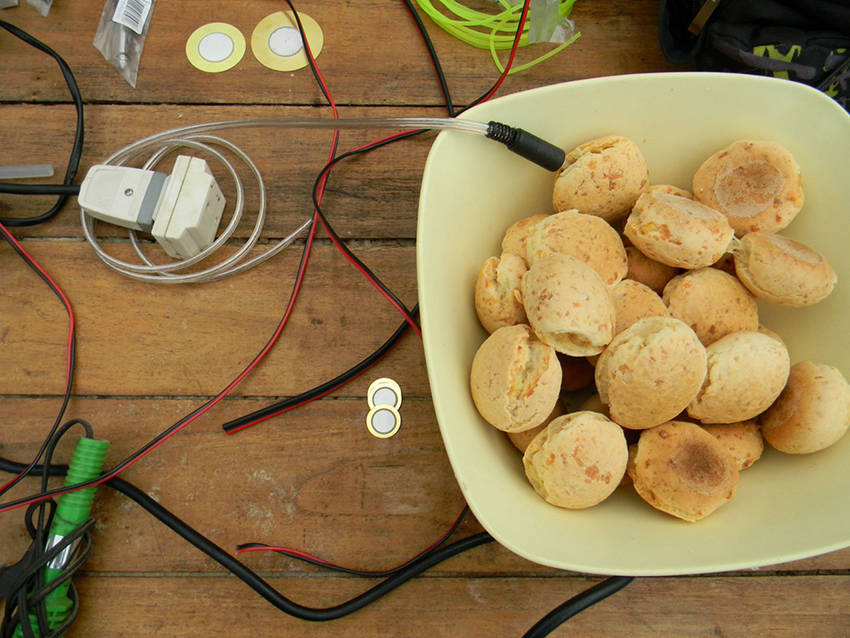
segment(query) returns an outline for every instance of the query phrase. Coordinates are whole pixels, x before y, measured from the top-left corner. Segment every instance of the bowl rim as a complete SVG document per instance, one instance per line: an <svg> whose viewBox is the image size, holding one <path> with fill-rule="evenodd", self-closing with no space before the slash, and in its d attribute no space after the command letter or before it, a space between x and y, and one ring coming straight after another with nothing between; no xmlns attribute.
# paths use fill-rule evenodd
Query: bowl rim
<svg viewBox="0 0 850 638"><path fill-rule="evenodd" d="M793 551L784 551L781 555L763 556L753 559L742 558L706 563L698 560L655 567L643 565L598 565L578 557L567 560L549 560L515 541L514 536L491 524L488 513L475 494L470 494L466 474L467 468L461 466L455 440L447 434L448 415L440 400L441 395L439 374L434 363L435 349L442 346L442 340L435 335L436 302L427 291L420 288L421 319L427 371L440 430L453 470L471 510L485 529L501 544L511 551L531 561L557 568L586 573L644 576L682 575L700 573L713 573L755 568L811 557L850 547L850 528L841 538ZM673 85L682 88L696 84L728 87L731 91L741 90L747 93L758 90L781 91L808 105L815 105L831 117L850 118L845 110L829 96L809 86L776 78L734 74L698 72L664 72L590 78L535 88L500 97L470 109L461 115L464 119L486 119L556 92L592 90L596 87L616 86L633 90L643 86ZM426 161L421 188L417 234L417 276L421 286L429 280L422 254L430 247L425 218L429 202L432 175L446 146L454 147L457 133L443 132L438 135ZM673 524L688 525L670 518Z"/></svg>

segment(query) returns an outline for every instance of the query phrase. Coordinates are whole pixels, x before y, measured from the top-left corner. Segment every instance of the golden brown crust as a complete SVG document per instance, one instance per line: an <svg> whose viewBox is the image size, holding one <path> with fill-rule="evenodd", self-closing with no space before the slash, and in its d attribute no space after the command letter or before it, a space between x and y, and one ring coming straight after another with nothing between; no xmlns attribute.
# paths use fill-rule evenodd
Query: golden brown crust
<svg viewBox="0 0 850 638"><path fill-rule="evenodd" d="M686 198L687 199L693 199L693 193L689 191L672 185L664 184L656 184L649 186L646 192L656 194L660 193L664 194L673 195Z"/></svg>
<svg viewBox="0 0 850 638"><path fill-rule="evenodd" d="M680 272L677 268L664 264L644 255L637 247L627 245L626 250L628 265L626 278L644 284L658 294L662 293L664 288L669 281Z"/></svg>
<svg viewBox="0 0 850 638"><path fill-rule="evenodd" d="M719 425L703 425L704 429L717 439L736 461L739 471L748 468L761 457L764 448L763 437L761 433L759 424L752 420L748 420L743 422Z"/></svg>
<svg viewBox="0 0 850 638"><path fill-rule="evenodd" d="M558 172L553 191L553 204L556 211L575 209L582 213L598 216L610 222L625 216L638 198L648 188L648 173L646 163L637 145L624 137L613 135L594 139L581 145L566 155L564 166Z"/></svg>
<svg viewBox="0 0 850 638"><path fill-rule="evenodd" d="M624 427L632 429L647 429L668 421L682 412L700 390L706 373L706 352L693 330L677 319L666 317L650 317L639 321L615 337L597 361L595 379L600 398L609 408L612 419Z"/></svg>
<svg viewBox="0 0 850 638"><path fill-rule="evenodd" d="M615 336L641 319L648 317L666 317L671 315L661 297L648 287L636 281L630 280L623 280L610 290L611 297L614 303L616 316Z"/></svg>
<svg viewBox="0 0 850 638"><path fill-rule="evenodd" d="M689 522L697 521L715 511L731 499L738 484L738 468L732 457L714 437L696 424L673 421L642 432L633 463L629 468L637 492L644 500L655 508Z"/></svg>
<svg viewBox="0 0 850 638"><path fill-rule="evenodd" d="M577 412L555 419L531 442L522 459L527 478L537 493L551 504L568 509L581 509L593 506L603 501L617 488L626 471L628 452L626 441L621 428L603 415L593 412Z"/></svg>
<svg viewBox="0 0 850 638"><path fill-rule="evenodd" d="M561 254L553 254L538 260L522 278L522 298L530 324L540 340L550 345L558 351L571 356L585 356L599 353L613 336L615 312L606 284L593 269L577 259Z"/></svg>
<svg viewBox="0 0 850 638"><path fill-rule="evenodd" d="M707 159L695 173L693 181L693 190L695 199L724 214L739 237L751 232L759 231L774 232L787 226L801 209L804 201L800 171L792 155L779 143L748 140L739 140Z"/></svg>
<svg viewBox="0 0 850 638"><path fill-rule="evenodd" d="M816 452L833 445L844 436L850 425L850 386L839 370L834 367L809 361L801 361L792 366L787 385L778 399L762 416L762 432L765 439L775 448L786 453L801 454Z"/></svg>
<svg viewBox="0 0 850 638"><path fill-rule="evenodd" d="M613 286L623 279L626 274L628 267L625 249L617 231L601 218L590 215L583 215L574 210L554 214L536 224L527 239L526 262L531 266L540 258L556 253L565 254L580 260L595 270L608 286Z"/></svg>
<svg viewBox="0 0 850 638"><path fill-rule="evenodd" d="M530 429L543 423L553 410L560 393L561 373L555 350L538 340L527 325L517 325L498 329L480 347L473 360L470 377L470 386L473 400L481 416L495 427L506 432Z"/></svg>
<svg viewBox="0 0 850 638"><path fill-rule="evenodd" d="M837 281L836 272L823 255L806 245L783 236L764 232L752 232L733 244L736 271L740 280L755 296L775 304L792 307L800 307L812 305L826 298L832 291Z"/></svg>
<svg viewBox="0 0 850 638"><path fill-rule="evenodd" d="M479 273L475 286L474 299L476 313L483 327L491 334L498 328L527 322L525 310L519 296L522 277L527 270L525 262L521 257L506 252L500 258L492 257L487 260Z"/></svg>
<svg viewBox="0 0 850 638"><path fill-rule="evenodd" d="M624 231L629 240L645 255L668 266L693 269L712 265L722 257L734 236L734 231L722 214L699 203L685 198L661 193L655 194L646 193L639 198L627 220Z"/></svg>
<svg viewBox="0 0 850 638"><path fill-rule="evenodd" d="M547 418L540 425L530 429L517 432L507 432L506 434L511 442L520 452L524 453L533 439L555 419L562 416L566 413L563 402L560 399L556 402L555 407Z"/></svg>
<svg viewBox="0 0 850 638"><path fill-rule="evenodd" d="M665 288L663 298L671 316L679 319L687 324L695 331L703 345L707 346L728 334L746 331L757 331L759 323L757 305L753 295L734 277L716 268L704 268L688 271L672 279Z"/></svg>
<svg viewBox="0 0 850 638"><path fill-rule="evenodd" d="M790 360L787 348L773 337L757 332L740 332L725 336L706 348L708 359L708 371L702 389L688 406L688 414L702 423L722 424L743 421L754 418L763 412L776 400L787 382L790 368Z"/></svg>
<svg viewBox="0 0 850 638"><path fill-rule="evenodd" d="M533 231L534 227L549 216L548 214L537 214L522 219L512 224L506 231L501 244L502 253L508 253L515 254L525 259L527 250L526 244L529 233Z"/></svg>

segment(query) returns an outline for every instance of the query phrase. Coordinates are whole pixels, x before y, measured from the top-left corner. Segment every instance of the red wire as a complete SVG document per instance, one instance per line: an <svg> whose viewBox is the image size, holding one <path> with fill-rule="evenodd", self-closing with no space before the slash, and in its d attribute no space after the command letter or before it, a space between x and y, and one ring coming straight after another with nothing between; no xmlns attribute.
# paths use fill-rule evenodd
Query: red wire
<svg viewBox="0 0 850 638"><path fill-rule="evenodd" d="M98 485L109 480L141 459L213 408L235 388L260 362L276 343L289 318L302 283L306 268L299 269L292 296L283 317L270 340L240 375L204 407L178 427L136 455L129 458L95 481L85 484L89 486ZM488 101L505 80L515 56L528 11L528 1L524 5L513 46L504 71L498 80L480 102ZM0 506L0 513L46 500L52 496L65 494L82 489L81 485L62 490L55 490L49 495L43 495L23 500L14 505ZM312 66L330 104L334 118L338 118L338 111L326 83L317 66L308 42L304 38L304 46L307 54L312 62ZM392 300L362 268L343 251L345 256L407 319L421 338L421 331L406 311ZM305 248L306 253L302 263L306 266L315 232L319 212L315 212ZM317 201L321 203L327 181L326 173L317 186ZM70 303L60 290L61 298L66 305L73 327L74 321ZM333 150L338 142L339 132L335 130L333 138ZM405 134L399 133L378 141L390 140ZM36 264L39 271L55 285L52 279ZM333 161L334 149L330 155L329 162ZM69 339L69 352L73 335L73 331ZM67 369L70 377L70 357ZM341 250L341 245L334 241L337 248ZM12 238L16 246L20 247L19 243ZM354 150L360 150L372 142Z"/></svg>
<svg viewBox="0 0 850 638"><path fill-rule="evenodd" d="M127 459L111 470L94 481L84 484L88 486L99 485L111 479L141 459L189 425L205 414L222 400L255 368L271 349L279 337L288 320L294 306L295 300L301 287L306 269L302 267L298 271L292 294L286 310L274 333L268 342L247 367L221 392L204 407L178 427L136 455ZM27 499L12 505L0 506L0 513L6 512L27 505L44 501L53 496L58 496L82 489L81 485L70 488L52 491L49 495L45 494ZM302 260L305 265L311 250L316 226L315 222L309 233L305 247L305 255Z"/></svg>
<svg viewBox="0 0 850 638"><path fill-rule="evenodd" d="M494 85L478 103L483 103L491 98L501 86L507 77L515 58L528 13L528 1L523 7L515 38L504 70ZM421 338L421 329L404 307L398 305L396 301L386 294L376 281L345 252L332 233L327 232L335 245L351 264L355 266L370 282L405 318L408 323ZM352 379L361 375L365 370L323 393L295 405L283 409L278 412L257 419L229 432L232 434L280 415L293 409L301 407L334 391ZM346 154L354 153L374 145L388 142L408 135L415 130L400 132L360 146L350 150ZM313 67L323 87L327 90L327 86L315 62L308 44L304 45L313 63ZM329 175L329 171L323 177L321 183L323 188Z"/></svg>
<svg viewBox="0 0 850 638"><path fill-rule="evenodd" d="M35 260L1 222L0 224L0 234L22 254L27 262L48 282L63 304L69 316L69 327L66 354L66 394L69 394L72 382L72 374L73 370L72 357L76 326L75 316L70 301L55 281ZM0 495L30 472L37 462L36 457L23 472L0 487Z"/></svg>
<svg viewBox="0 0 850 638"><path fill-rule="evenodd" d="M87 485L92 486L104 483L134 464L213 408L231 392L263 359L275 344L288 321L302 285L317 226L318 214L314 213L313 220L305 247L305 254L302 260L302 265L297 274L293 292L283 316L271 338L246 368L221 392L205 406L182 424L138 454L121 463L110 471ZM37 496L14 505L0 506L0 514L17 508L46 500L52 496L60 496L83 488L77 487L55 491L50 495ZM317 198L320 202L324 191L326 178L319 183ZM328 162L333 159L338 138L338 132L334 132L333 147ZM333 103L334 118L338 117L336 107ZM39 267L39 271L46 275L43 270ZM67 297L62 299L67 303ZM68 307L70 313L70 303Z"/></svg>
<svg viewBox="0 0 850 638"><path fill-rule="evenodd" d="M273 551L297 558L302 558L319 563L326 566L354 571L364 574L378 574L395 571L407 565L425 555L445 541L456 528L459 524L461 519L466 515L468 509L464 508L462 512L443 534L439 538L417 554L403 563L387 570L376 571L356 570L349 568L344 568L339 565L300 550L285 547L264 545L253 547L241 547L236 550L236 555L249 552Z"/></svg>

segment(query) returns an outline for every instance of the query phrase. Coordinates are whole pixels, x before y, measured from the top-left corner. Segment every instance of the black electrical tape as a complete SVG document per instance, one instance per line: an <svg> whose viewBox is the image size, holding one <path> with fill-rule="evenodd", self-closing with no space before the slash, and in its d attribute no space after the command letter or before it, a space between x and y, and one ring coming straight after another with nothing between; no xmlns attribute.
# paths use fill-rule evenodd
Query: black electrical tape
<svg viewBox="0 0 850 638"><path fill-rule="evenodd" d="M552 172L558 171L563 165L566 155L564 150L522 129L509 126L492 120L488 125L486 137L502 143L510 150L516 154Z"/></svg>

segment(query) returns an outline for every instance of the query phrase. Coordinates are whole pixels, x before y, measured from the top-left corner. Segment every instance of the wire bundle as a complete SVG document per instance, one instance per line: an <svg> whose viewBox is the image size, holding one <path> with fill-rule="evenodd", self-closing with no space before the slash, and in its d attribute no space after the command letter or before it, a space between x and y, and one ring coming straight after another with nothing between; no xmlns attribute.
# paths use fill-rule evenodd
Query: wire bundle
<svg viewBox="0 0 850 638"><path fill-rule="evenodd" d="M527 25L521 24L525 2L510 3L505 0L497 0L502 10L495 14L482 12L468 7L455 0L438 0L443 10L437 8L431 0L417 0L419 6L437 25L454 37L469 45L482 49L490 50L494 62L500 73L505 72L505 68L498 56L497 51L512 49L518 29L520 33L518 47L524 47L530 44ZM528 63L516 66L509 65L508 74L512 74L529 68L557 54L579 37L575 34L572 38ZM567 19L576 0L559 0L558 15L561 20Z"/></svg>
<svg viewBox="0 0 850 638"><path fill-rule="evenodd" d="M71 576L83 566L92 550L92 541L90 531L94 524L94 519L89 518L56 543L48 543L48 535L56 510L56 502L51 499L29 505L25 521L27 530L32 542L21 561L0 571L0 597L5 598L7 602L0 628L0 638L11 638L16 635L21 635L25 638L60 638L73 623L79 608L79 600ZM81 426L88 437L92 437L92 427L83 419L74 419L56 429L46 441L46 446L43 450L44 463L40 468L33 465L24 468L14 467L13 472L18 472L18 479L33 471L40 471L42 491L46 490L55 449L63 437L75 426ZM51 628L46 603L46 596L67 582L67 595L72 604L64 619ZM45 579L45 569L66 552L71 552L69 561L63 565L60 572L47 585ZM0 490L1 495L17 481L13 480ZM33 623L39 632L33 631ZM0 469L9 469L0 464ZM16 634L18 625L21 630Z"/></svg>
<svg viewBox="0 0 850 638"><path fill-rule="evenodd" d="M336 157L337 138L335 134L328 163L318 176L314 185L313 198L315 207L290 300L279 325L266 345L242 373L219 394L170 427L146 445L97 479L68 488L48 490L45 484L39 494L0 505L0 512L45 501L52 496L105 483L129 496L176 533L230 571L276 608L295 617L312 621L332 620L357 611L425 570L450 557L493 540L488 534L478 534L446 546L442 545L463 519L463 513L448 532L418 556L397 568L370 575L386 576L386 580L351 600L326 609L317 609L296 604L279 593L250 569L182 521L145 494L119 478L118 474L216 405L258 364L277 340L291 312L301 284L317 226L321 223L334 243L365 276L370 279L405 317L405 322L374 355L325 385L296 397L292 408L322 396L351 379L376 361L411 327L418 331L415 308L409 311L339 239L321 209L321 201L329 171L341 160L420 133L422 129L402 132ZM562 605L537 624L526 636L544 636L574 614L624 587L631 579L611 578ZM69 379L65 402L49 439L53 437L67 401L73 369L73 312L58 288L0 224L0 233L63 300L71 319L69 342ZM64 468L52 466L48 455L43 466L36 465L44 452L44 448L27 467L0 459L0 470L20 473L0 490L0 497L24 476L39 471L45 476L64 472ZM442 73L430 42L409 0L402 1L419 25L441 80L450 117L456 115ZM213 139L197 129L191 131L181 130L179 135L166 143L206 144ZM511 48L510 67L524 29L528 6L527 1L523 7ZM153 141L149 138L115 154L115 161L124 161L139 149ZM336 108L307 48L311 67L337 119ZM477 104L490 98L498 89L507 75L506 69L490 90L472 104ZM287 555L336 568L325 561L285 549ZM152 163L174 147L168 146L155 153ZM241 548L246 551L266 548L252 545ZM300 22L290 0L285 0L293 11L300 28Z"/></svg>

